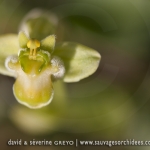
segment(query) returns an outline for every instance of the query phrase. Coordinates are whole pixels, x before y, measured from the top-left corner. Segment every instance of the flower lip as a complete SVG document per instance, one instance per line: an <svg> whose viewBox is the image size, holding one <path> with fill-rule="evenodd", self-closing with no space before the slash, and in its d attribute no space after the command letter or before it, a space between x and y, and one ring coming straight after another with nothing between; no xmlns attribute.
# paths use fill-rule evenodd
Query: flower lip
<svg viewBox="0 0 150 150"><path fill-rule="evenodd" d="M41 103L40 103L37 105L32 105L27 102L24 102L19 99L18 98L15 93L15 90L13 85L13 92L16 99L19 103L26 106L31 109L38 109L48 105L49 104L50 104L54 96L54 90L53 90L50 98L47 102Z"/></svg>
<svg viewBox="0 0 150 150"><path fill-rule="evenodd" d="M49 104L53 98L54 94L53 84L49 75L46 70L41 73L41 74L34 77L31 76L26 74L22 69L20 69L16 81L13 86L13 91L14 95L19 103L20 103L30 108L35 109L40 108Z"/></svg>

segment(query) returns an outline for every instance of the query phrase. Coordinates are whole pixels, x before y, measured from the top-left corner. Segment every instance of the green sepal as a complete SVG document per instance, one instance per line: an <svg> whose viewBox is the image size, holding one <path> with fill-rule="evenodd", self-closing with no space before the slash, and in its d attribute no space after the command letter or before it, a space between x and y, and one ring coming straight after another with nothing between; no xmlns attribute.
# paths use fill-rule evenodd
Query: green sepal
<svg viewBox="0 0 150 150"><path fill-rule="evenodd" d="M84 78L85 78L94 73L97 69L98 68L101 57L99 53L95 50L86 46L77 43L69 42L63 42L65 43L61 43L57 45L56 44L55 50L53 54L60 57L63 61L65 66L66 72L65 76L64 77L64 81L67 82L75 82L79 81Z"/></svg>
<svg viewBox="0 0 150 150"><path fill-rule="evenodd" d="M18 39L18 35L16 34L4 34L6 35L1 35L0 38L0 73L6 75L15 77L14 76L14 74L6 69L5 65L5 61L8 56L13 55L17 55L18 53L19 48Z"/></svg>
<svg viewBox="0 0 150 150"><path fill-rule="evenodd" d="M36 8L36 9L31 10L23 19L20 25L20 31L26 31L29 35L29 37L34 38L40 41L41 40L48 36L49 35L54 34L58 23L58 19L56 15L46 10Z"/></svg>

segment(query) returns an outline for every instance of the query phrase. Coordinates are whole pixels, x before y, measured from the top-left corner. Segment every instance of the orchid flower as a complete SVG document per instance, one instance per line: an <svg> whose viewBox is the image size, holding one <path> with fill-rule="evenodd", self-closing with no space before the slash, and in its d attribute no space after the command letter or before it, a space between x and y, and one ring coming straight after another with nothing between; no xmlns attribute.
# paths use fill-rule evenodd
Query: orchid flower
<svg viewBox="0 0 150 150"><path fill-rule="evenodd" d="M18 35L16 34L9 34L0 36L0 52L1 56L0 65L0 73L14 77L16 80L13 86L13 92L18 102L30 108L35 109L40 108L49 104L55 95L56 90L53 87L53 82L60 79L66 82L77 82L89 76L95 72L99 65L100 59L101 57L99 53L95 50L78 43L73 42L69 42L57 43L55 35L52 34L48 36L41 40L39 40L35 37L31 37L32 34L27 33L21 30ZM36 30L36 36L38 34Z"/></svg>

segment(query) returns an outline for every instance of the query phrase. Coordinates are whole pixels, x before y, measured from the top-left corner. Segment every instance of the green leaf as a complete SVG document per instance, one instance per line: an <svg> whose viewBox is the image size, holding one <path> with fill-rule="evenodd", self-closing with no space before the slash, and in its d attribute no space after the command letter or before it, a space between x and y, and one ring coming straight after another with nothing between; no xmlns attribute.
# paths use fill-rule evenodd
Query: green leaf
<svg viewBox="0 0 150 150"><path fill-rule="evenodd" d="M18 53L19 48L18 41L18 35L16 34L8 34L4 35L1 35L0 38L0 73L6 75L10 76L14 76L13 73L12 73L6 69L5 64L5 60L7 56L12 55L17 55Z"/></svg>
<svg viewBox="0 0 150 150"><path fill-rule="evenodd" d="M55 50L53 54L59 56L64 62L65 67L66 71L66 73L64 77L64 81L67 82L76 82L81 80L82 79L87 77L95 72L99 65L99 64L101 57L99 53L93 49L90 48L80 44L71 42L65 42L57 45L56 46Z"/></svg>
<svg viewBox="0 0 150 150"><path fill-rule="evenodd" d="M18 36L19 42L20 49L21 48L27 48L27 43L29 40L29 39L25 33L21 31L21 33L20 31Z"/></svg>
<svg viewBox="0 0 150 150"><path fill-rule="evenodd" d="M55 44L55 35L51 35L47 37L41 41L41 49L44 50L49 51L51 54L53 52Z"/></svg>

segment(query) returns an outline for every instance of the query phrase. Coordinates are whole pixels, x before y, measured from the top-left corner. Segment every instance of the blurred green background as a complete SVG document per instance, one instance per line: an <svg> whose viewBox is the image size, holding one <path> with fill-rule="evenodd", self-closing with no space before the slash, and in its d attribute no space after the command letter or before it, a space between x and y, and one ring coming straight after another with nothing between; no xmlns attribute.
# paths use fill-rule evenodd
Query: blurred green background
<svg viewBox="0 0 150 150"><path fill-rule="evenodd" d="M60 81L55 84L57 90L54 99L50 105L40 110L31 110L17 103L13 95L12 87L15 80L10 77L0 75L0 149L7 150L7 149L24 150L38 150L81 149L85 150L94 149L110 149L107 146L80 146L76 148L72 146L8 146L6 142L10 139L14 140L18 139L27 140L43 140L43 139L55 141L56 140L73 140L77 139L82 140L124 140L128 139L143 140L150 140L150 94L149 90L150 84L150 71L149 67L150 55L150 1L148 0L76 0L45 0L41 1L35 0L0 0L0 34L14 33L18 33L18 28L21 21L28 12L34 8L39 8L46 9L58 16L58 25L55 33L57 37L57 42L62 41L71 41L78 42L97 50L101 54L102 59L98 69L93 75L76 83L62 84ZM149 146L114 146L110 148L116 150L128 150L132 149L139 150L149 150Z"/></svg>

